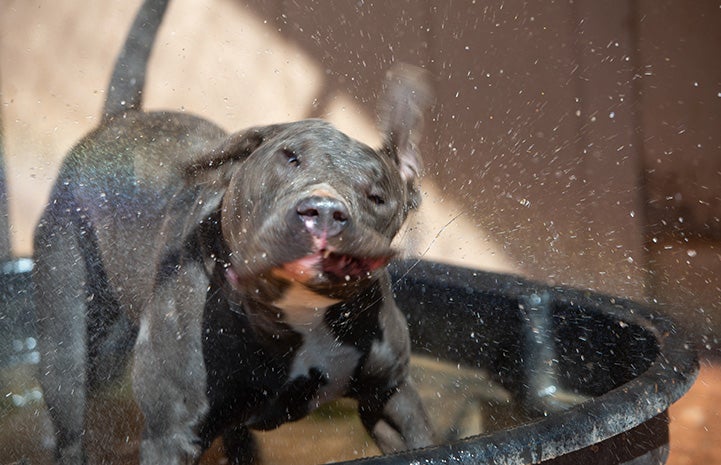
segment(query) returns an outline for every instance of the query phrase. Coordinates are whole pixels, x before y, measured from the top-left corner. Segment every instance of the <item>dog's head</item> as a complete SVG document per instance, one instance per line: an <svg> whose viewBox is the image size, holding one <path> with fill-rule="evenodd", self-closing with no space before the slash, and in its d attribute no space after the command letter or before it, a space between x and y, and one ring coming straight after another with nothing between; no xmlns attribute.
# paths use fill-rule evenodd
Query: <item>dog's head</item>
<svg viewBox="0 0 721 465"><path fill-rule="evenodd" d="M314 294L340 301L386 264L395 253L390 244L410 211L418 205L420 197L418 186L421 162L417 147L424 113L428 110L429 87L421 71L406 67L389 73L379 112L385 143L377 150L349 137L322 120L310 120L255 128L231 135L202 159L194 162L186 171L193 182L222 187L215 203L205 207L220 209L222 237L228 254L225 275L232 286L247 293L261 288L268 294L268 287L278 290L295 283Z"/></svg>

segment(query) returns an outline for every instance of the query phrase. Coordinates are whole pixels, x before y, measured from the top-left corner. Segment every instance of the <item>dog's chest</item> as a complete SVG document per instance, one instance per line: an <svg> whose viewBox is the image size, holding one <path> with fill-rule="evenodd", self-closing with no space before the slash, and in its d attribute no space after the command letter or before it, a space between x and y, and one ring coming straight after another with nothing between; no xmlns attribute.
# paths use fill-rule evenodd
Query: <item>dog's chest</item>
<svg viewBox="0 0 721 465"><path fill-rule="evenodd" d="M328 307L338 301L317 294L295 283L287 289L282 298L274 302L275 306L283 311L283 321L302 336L302 344L296 351L289 372L290 381L305 376L312 370L318 370L323 378L323 384L312 402L311 409L326 401L342 395L361 357L361 352L352 346L342 343L325 323L325 317Z"/></svg>
<svg viewBox="0 0 721 465"><path fill-rule="evenodd" d="M325 328L317 327L304 335L304 342L297 354L291 366L290 376L291 380L300 376L306 376L314 369L318 370L323 378L323 384L309 404L309 409L313 410L325 402L340 397L344 394L361 358L361 353L353 347L339 343Z"/></svg>
<svg viewBox="0 0 721 465"><path fill-rule="evenodd" d="M287 374L270 396L266 398L266 402L251 408L252 413L246 424L257 429L272 429L286 422L300 419L326 402L343 396L347 393L350 383L362 357L361 351L352 346L339 341L323 321L323 309L318 309L318 318L301 326L292 325L294 332L300 336L303 341L293 349L287 368Z"/></svg>
<svg viewBox="0 0 721 465"><path fill-rule="evenodd" d="M313 410L328 401L343 396L360 362L362 354L357 348L339 341L332 331L323 321L324 309L317 309L314 318L302 325L292 325L293 329L302 335L303 341L301 345L295 352L289 371L289 384L300 378L309 376L313 373L320 374L321 380L319 388L315 394L309 401L308 410Z"/></svg>

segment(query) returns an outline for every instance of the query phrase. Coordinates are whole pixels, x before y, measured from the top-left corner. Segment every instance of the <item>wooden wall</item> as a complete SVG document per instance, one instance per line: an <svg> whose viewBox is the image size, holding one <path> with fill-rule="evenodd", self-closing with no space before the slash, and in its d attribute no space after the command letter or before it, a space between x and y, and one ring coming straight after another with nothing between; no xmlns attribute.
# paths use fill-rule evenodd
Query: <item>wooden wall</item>
<svg viewBox="0 0 721 465"><path fill-rule="evenodd" d="M721 237L721 7L712 0L571 0L549 1L496 0L296 1L237 0L175 1L160 39L149 84L149 101L157 105L188 108L220 121L230 129L259 122L308 116L324 116L338 105L338 94L345 94L372 120L379 81L393 61L406 61L427 67L435 77L437 101L423 146L429 179L440 187L440 196L461 204L463 220L487 232L498 247L522 273L539 280L588 287L616 294L661 302L713 339L721 320L721 253L718 242ZM139 1L94 3L86 1L4 0L0 5L0 69L11 190L41 182L45 190L63 151L97 121L88 115L97 115L110 64ZM26 144L62 133L62 143ZM59 125L58 112L69 109L77 112ZM36 211L15 202L14 211ZM183 101L194 94L196 105Z"/></svg>

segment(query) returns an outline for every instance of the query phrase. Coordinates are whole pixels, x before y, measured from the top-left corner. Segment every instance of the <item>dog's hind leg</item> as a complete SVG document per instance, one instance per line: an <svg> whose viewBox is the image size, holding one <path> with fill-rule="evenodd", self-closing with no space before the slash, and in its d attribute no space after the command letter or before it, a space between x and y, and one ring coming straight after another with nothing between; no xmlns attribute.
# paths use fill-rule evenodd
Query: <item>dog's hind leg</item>
<svg viewBox="0 0 721 465"><path fill-rule="evenodd" d="M47 210L38 227L35 240L35 266L34 273L38 339L38 343L41 354L40 381L44 389L44 396L56 432L56 456L59 464L78 465L85 463L83 443L86 400L87 375L86 290L87 277L79 242L79 227L68 214L69 208L64 211L59 206Z"/></svg>

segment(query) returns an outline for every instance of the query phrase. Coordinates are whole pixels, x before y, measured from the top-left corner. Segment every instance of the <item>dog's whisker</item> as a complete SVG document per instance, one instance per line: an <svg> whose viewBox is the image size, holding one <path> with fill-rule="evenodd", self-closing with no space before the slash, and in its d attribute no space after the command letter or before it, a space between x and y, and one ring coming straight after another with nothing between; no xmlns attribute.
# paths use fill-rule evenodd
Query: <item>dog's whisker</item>
<svg viewBox="0 0 721 465"><path fill-rule="evenodd" d="M449 227L459 218L466 212L461 211L454 216L446 223L439 229L423 252L419 256L404 272L399 278L397 278L393 285L396 286L418 265L429 252L436 242L445 231Z"/></svg>

